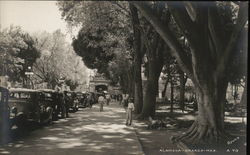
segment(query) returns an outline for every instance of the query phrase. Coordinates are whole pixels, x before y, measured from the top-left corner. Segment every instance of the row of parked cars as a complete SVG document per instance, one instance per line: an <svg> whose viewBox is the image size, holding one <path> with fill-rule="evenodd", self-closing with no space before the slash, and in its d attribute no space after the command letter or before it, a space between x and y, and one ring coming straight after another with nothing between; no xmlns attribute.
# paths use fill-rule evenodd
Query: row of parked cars
<svg viewBox="0 0 250 155"><path fill-rule="evenodd" d="M69 112L74 112L78 111L78 108L81 107L83 108L93 104L97 103L97 95L94 93L86 93L69 91L59 92L54 90L48 89L35 90L31 89L19 88L13 88L7 89L0 86L0 127L9 129L15 125L19 128L22 128L26 126L28 122L33 121L31 122L36 122L40 124L48 124L55 120L67 117Z"/></svg>

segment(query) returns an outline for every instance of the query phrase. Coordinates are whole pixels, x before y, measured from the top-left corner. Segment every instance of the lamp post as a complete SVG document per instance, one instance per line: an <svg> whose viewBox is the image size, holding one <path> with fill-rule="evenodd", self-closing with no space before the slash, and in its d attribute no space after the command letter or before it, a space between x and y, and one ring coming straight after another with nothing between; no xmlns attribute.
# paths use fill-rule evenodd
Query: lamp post
<svg viewBox="0 0 250 155"><path fill-rule="evenodd" d="M29 80L29 84L28 88L30 88L31 90L33 83L32 85L31 75L35 74L32 72L32 68L29 66L28 65L28 69L25 73L25 76L26 74Z"/></svg>

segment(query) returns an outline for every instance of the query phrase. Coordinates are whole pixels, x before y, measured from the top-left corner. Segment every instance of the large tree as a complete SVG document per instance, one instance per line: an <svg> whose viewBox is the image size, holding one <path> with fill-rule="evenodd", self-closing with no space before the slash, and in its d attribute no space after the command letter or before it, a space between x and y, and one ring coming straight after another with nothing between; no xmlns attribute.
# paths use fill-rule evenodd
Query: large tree
<svg viewBox="0 0 250 155"><path fill-rule="evenodd" d="M11 78L9 80L13 82L21 82L26 85L27 80L28 80L26 75L25 74L25 73L28 69L28 67L32 67L36 60L36 59L40 57L40 52L37 48L36 45L36 41L35 37L31 37L28 33L24 32L20 27L10 26L11 27L1 30L0 31L0 62L1 60L0 70L1 74L7 75Z"/></svg>
<svg viewBox="0 0 250 155"><path fill-rule="evenodd" d="M130 8L132 25L133 27L133 39L134 59L133 63L134 65L134 95L135 111L137 114L141 113L143 105L143 95L142 82L141 71L142 59L143 51L142 53L143 47L141 29L140 25L140 21L136 7L130 4L129 6Z"/></svg>
<svg viewBox="0 0 250 155"><path fill-rule="evenodd" d="M82 57L84 62L86 66L92 69L97 69L98 73L103 73L107 78L111 80L114 85L119 82L124 91L132 96L134 91L132 88L134 79L133 76L133 67L130 61L133 59L134 53L132 50L133 38L132 40L133 34L131 27L130 14L128 3L124 2L88 2L84 1L80 2L62 1L64 2L58 2L59 9L62 11L62 17L67 21L69 25L73 27L77 25L81 28L77 36L73 41L73 46L76 53ZM121 65L123 67L116 68Z"/></svg>
<svg viewBox="0 0 250 155"><path fill-rule="evenodd" d="M131 2L151 24L165 42L171 49L172 54L177 60L180 67L194 83L198 97L198 115L196 120L188 131L183 135L174 139L175 140L182 140L186 142L197 143L207 141L217 141L225 140L224 117L224 108L227 85L229 80L226 75L231 66L230 62L234 59L233 54L238 51L233 49L238 44L240 34L246 23L248 18L247 13L248 7L247 2L237 2L237 4L228 2L167 2L167 7L170 11L175 21L187 39L190 46L191 57L184 50L177 39L170 30L168 25L164 24L154 11L149 6L149 2ZM236 8L237 16L235 16L234 11L232 8ZM235 22L233 19L236 18Z"/></svg>
<svg viewBox="0 0 250 155"><path fill-rule="evenodd" d="M80 56L75 53L70 43L66 42L65 35L59 30L57 30L52 33L45 32L33 34L37 37L37 42L36 46L41 52L41 57L35 62L33 70L34 74L33 78L35 83L39 85L40 84L45 82L47 83L47 87L53 89L57 85L60 78L65 77L68 82L71 86L72 84L76 85L77 84L84 83L86 79L86 68L83 63Z"/></svg>

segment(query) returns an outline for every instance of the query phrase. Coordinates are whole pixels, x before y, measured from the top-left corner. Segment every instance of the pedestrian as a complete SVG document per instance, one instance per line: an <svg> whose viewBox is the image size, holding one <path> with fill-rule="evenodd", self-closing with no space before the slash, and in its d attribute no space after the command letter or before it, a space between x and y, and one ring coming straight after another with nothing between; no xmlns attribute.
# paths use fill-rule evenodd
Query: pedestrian
<svg viewBox="0 0 250 155"><path fill-rule="evenodd" d="M105 99L103 94L101 95L100 95L98 99L98 103L100 104L100 111L101 113L103 111L103 107Z"/></svg>
<svg viewBox="0 0 250 155"><path fill-rule="evenodd" d="M110 94L106 94L106 99L107 103L106 101L107 105L109 105L111 98L110 99Z"/></svg>
<svg viewBox="0 0 250 155"><path fill-rule="evenodd" d="M134 111L134 105L133 100L134 99L130 98L128 104L127 110L126 121L126 125L127 125L131 126L132 122L132 111Z"/></svg>
<svg viewBox="0 0 250 155"><path fill-rule="evenodd" d="M92 101L93 103L92 99L93 101L92 97L93 99L92 94L89 94L87 97L87 103L86 107L92 108Z"/></svg>
<svg viewBox="0 0 250 155"><path fill-rule="evenodd" d="M129 99L129 94L125 94L125 96L123 104L123 105L125 109L128 105Z"/></svg>
<svg viewBox="0 0 250 155"><path fill-rule="evenodd" d="M121 103L125 109L125 105L126 103L125 104L126 100L126 94L122 94L122 102Z"/></svg>
<svg viewBox="0 0 250 155"><path fill-rule="evenodd" d="M66 110L65 108L66 112L66 117L69 117L69 112L70 102L70 98L67 93L67 91L64 91L64 100L65 106Z"/></svg>
<svg viewBox="0 0 250 155"><path fill-rule="evenodd" d="M119 94L118 97L119 105L123 104L122 103L123 98L121 94Z"/></svg>

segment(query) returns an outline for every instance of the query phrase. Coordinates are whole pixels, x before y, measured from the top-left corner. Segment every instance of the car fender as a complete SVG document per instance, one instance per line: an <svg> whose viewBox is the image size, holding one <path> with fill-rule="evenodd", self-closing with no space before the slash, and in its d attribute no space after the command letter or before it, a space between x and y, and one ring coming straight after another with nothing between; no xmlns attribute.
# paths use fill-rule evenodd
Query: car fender
<svg viewBox="0 0 250 155"><path fill-rule="evenodd" d="M46 110L47 113L51 113L53 111L52 107L47 107Z"/></svg>
<svg viewBox="0 0 250 155"><path fill-rule="evenodd" d="M24 113L22 112L18 112L16 116L17 117L25 116L24 115Z"/></svg>

